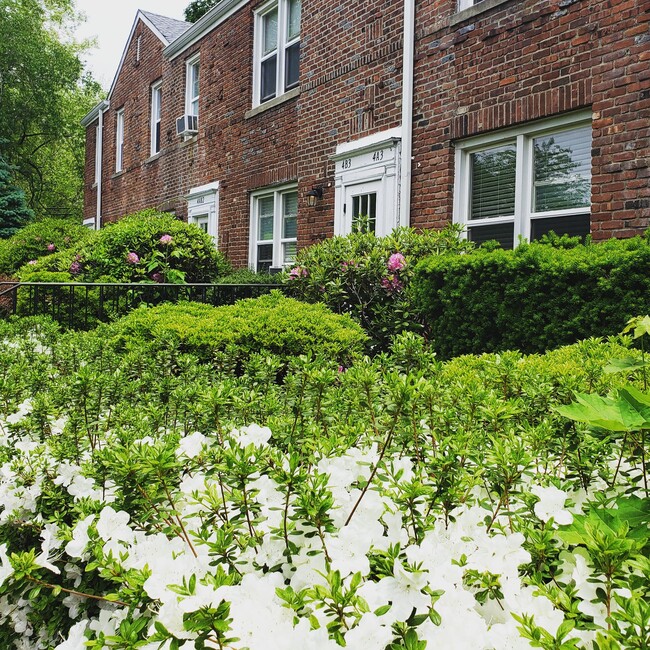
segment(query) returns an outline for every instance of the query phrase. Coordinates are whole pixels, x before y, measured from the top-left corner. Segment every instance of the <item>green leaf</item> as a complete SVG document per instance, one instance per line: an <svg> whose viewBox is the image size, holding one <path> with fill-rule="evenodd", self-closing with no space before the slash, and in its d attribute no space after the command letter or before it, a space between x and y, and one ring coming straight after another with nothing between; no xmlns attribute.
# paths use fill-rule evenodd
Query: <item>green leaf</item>
<svg viewBox="0 0 650 650"><path fill-rule="evenodd" d="M616 358L611 360L610 363L603 368L604 372L610 374L624 372L630 372L650 366L650 363L649 363L633 357L626 357L624 358Z"/></svg>
<svg viewBox="0 0 650 650"><path fill-rule="evenodd" d="M556 407L556 411L561 415L570 419L587 423L608 430L622 432L643 428L646 420L630 403L623 399L606 398L593 394L585 394L576 392L575 397L577 401L569 405Z"/></svg>

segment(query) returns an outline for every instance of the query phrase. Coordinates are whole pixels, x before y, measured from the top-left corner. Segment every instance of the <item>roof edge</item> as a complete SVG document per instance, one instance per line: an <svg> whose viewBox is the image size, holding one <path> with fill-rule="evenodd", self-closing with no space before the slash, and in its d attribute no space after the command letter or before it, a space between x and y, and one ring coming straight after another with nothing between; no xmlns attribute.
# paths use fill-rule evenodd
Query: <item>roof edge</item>
<svg viewBox="0 0 650 650"><path fill-rule="evenodd" d="M99 116L99 114L105 112L109 108L110 104L108 100L102 100L82 118L81 123L82 126L87 127L95 121Z"/></svg>
<svg viewBox="0 0 650 650"><path fill-rule="evenodd" d="M171 59L175 58L206 35L206 34L229 18L232 15L247 4L250 0L223 0L214 7L163 50L163 54L166 58Z"/></svg>

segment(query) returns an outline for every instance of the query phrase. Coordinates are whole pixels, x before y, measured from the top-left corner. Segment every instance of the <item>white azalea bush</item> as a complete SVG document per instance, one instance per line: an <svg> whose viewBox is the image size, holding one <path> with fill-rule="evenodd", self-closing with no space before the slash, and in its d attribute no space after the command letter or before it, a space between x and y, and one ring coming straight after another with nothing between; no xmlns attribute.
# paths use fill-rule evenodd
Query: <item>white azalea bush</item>
<svg viewBox="0 0 650 650"><path fill-rule="evenodd" d="M270 650L373 649L607 649L648 647L650 574L645 427L649 410L643 396L643 358L619 344L590 341L537 358L511 354L437 362L418 338L407 334L396 342L391 354L340 368L323 360L296 359L286 376L276 382L278 360L253 356L243 376L233 377L221 358L209 367L168 348L155 358L113 354L93 334L58 336L48 323L37 321L3 328L0 434L0 648L73 650L106 648ZM609 359L626 356L624 372L603 372ZM589 394L614 390L602 405Z"/></svg>

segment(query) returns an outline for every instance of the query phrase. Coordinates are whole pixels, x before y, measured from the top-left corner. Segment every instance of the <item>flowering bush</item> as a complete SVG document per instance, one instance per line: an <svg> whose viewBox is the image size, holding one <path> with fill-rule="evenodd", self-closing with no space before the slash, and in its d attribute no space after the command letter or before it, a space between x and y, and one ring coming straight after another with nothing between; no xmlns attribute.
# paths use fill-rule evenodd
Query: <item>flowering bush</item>
<svg viewBox="0 0 650 650"><path fill-rule="evenodd" d="M53 255L38 262L35 267L25 268L21 271L21 279L30 280L29 274L35 271L53 271L70 273L76 281L87 282L107 281L112 282L167 282L172 283L195 282L211 282L230 271L230 266L223 255L215 249L213 239L195 225L184 223L171 215L151 210L147 210L127 216L113 224L109 224L97 233L91 246L82 246Z"/></svg>
<svg viewBox="0 0 650 650"><path fill-rule="evenodd" d="M13 274L22 266L40 258L81 245L81 243L95 238L94 232L70 220L58 219L45 219L26 226L9 239L3 242L0 248L0 274Z"/></svg>
<svg viewBox="0 0 650 650"><path fill-rule="evenodd" d="M404 331L421 329L412 309L409 287L415 263L424 256L443 253L459 253L470 249L472 244L460 239L460 228L451 226L441 231L426 231L419 233L412 229L400 228L387 237L377 238L371 233L354 233L345 237L335 237L299 252L296 265L285 274L284 281L290 294L310 302L323 302L336 312L349 314L362 325L369 335L375 351L386 348L392 335Z"/></svg>
<svg viewBox="0 0 650 650"><path fill-rule="evenodd" d="M103 648L271 650L357 648L365 650L476 650L642 648L647 645L650 577L645 427L648 422L644 355L626 346L592 340L533 358L511 353L438 362L422 340L410 333L398 337L389 355L362 359L341 371L332 363L297 358L281 385L269 380L278 370L273 356L251 358L240 377L199 364L170 345L151 352L116 354L98 334L60 336L48 321L34 320L0 325L0 358L3 371L0 429L0 648L73 650ZM639 319L629 332L641 340L650 332L650 320ZM613 392L599 404L595 393Z"/></svg>

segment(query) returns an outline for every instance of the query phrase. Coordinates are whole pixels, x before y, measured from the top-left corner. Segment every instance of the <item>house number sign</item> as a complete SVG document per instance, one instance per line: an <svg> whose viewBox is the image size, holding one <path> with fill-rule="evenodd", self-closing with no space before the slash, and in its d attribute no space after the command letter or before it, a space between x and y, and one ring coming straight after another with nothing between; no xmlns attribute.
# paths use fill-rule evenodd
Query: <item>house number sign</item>
<svg viewBox="0 0 650 650"><path fill-rule="evenodd" d="M355 155L352 157L344 158L338 161L338 171L343 172L360 169L379 164L387 164L393 162L395 158L395 148L391 146L380 149Z"/></svg>

